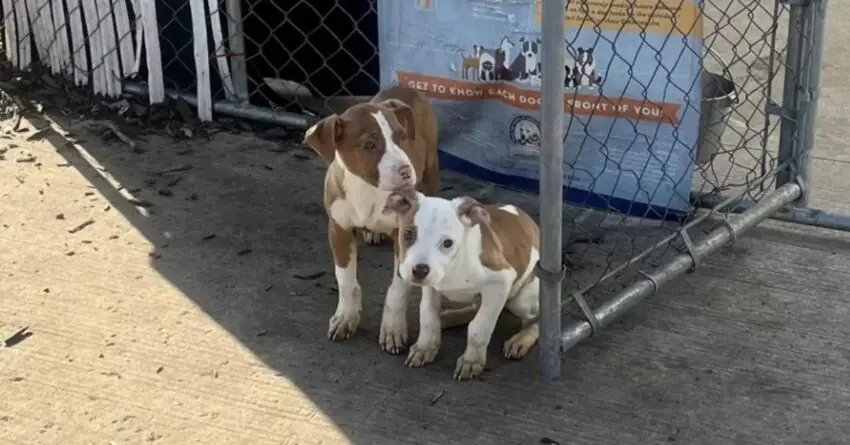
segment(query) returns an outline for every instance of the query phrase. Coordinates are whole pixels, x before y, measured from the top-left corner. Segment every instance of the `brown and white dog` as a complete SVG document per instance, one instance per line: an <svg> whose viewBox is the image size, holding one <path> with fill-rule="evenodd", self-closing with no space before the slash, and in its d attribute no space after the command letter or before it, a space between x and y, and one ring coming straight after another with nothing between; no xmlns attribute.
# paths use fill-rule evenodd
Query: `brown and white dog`
<svg viewBox="0 0 850 445"><path fill-rule="evenodd" d="M340 115L326 117L306 131L305 142L329 162L324 185L324 206L329 219L329 240L333 255L338 292L338 305L329 322L328 337L334 340L346 339L358 329L361 317L361 290L357 275L357 250L356 231L363 231L367 242L380 240L380 234L391 235L397 225L396 216L382 211L391 192L399 188L416 187L428 195L435 195L439 189L439 173L437 159L437 119L426 97L414 89L397 86L381 91L369 102L353 106ZM395 275L386 296L379 340L384 350L397 353L407 345L406 309L410 286Z"/></svg>
<svg viewBox="0 0 850 445"><path fill-rule="evenodd" d="M469 322L466 350L457 361L454 377L459 380L478 377L485 369L487 348L501 312L506 309L523 321L523 328L504 343L504 355L511 359L523 358L539 339L539 327L535 319L538 314L538 279L533 272L539 256L539 228L529 215L512 205L483 205L468 196L449 200L437 197L428 197L410 189L391 193L384 210L400 215L397 242L397 273L405 282L422 287L419 337L411 347L406 362L408 367L420 367L434 360L441 342L441 330L449 319L453 325ZM455 303L467 304L466 309L442 310L442 296ZM468 314L465 320L458 319L464 313Z"/></svg>

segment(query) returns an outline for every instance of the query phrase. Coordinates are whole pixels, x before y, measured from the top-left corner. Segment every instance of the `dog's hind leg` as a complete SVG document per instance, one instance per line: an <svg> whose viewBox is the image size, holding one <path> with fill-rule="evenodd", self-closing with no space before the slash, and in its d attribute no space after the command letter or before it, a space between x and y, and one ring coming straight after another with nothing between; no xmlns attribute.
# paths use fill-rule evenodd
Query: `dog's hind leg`
<svg viewBox="0 0 850 445"><path fill-rule="evenodd" d="M533 347L539 341L539 323L535 322L526 326L504 343L504 354L507 359L518 360L524 357Z"/></svg>
<svg viewBox="0 0 850 445"><path fill-rule="evenodd" d="M539 323L536 321L530 321L537 317L539 313L539 280L535 277L526 284L515 297L509 300L505 305L506 309L522 320L523 326L518 332L505 342L503 351L506 358L515 360L523 358L533 347L539 341Z"/></svg>

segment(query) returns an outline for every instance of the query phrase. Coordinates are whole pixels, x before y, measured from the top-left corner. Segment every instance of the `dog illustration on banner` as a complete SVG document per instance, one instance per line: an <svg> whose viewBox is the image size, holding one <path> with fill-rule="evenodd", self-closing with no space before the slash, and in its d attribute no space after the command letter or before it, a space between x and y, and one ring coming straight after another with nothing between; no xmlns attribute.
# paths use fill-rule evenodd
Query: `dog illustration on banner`
<svg viewBox="0 0 850 445"><path fill-rule="evenodd" d="M601 84L603 78L597 75L596 68L596 60L593 54L593 48L587 48L577 47L577 56L574 63L572 72L574 77L573 81L576 86L594 87Z"/></svg>
<svg viewBox="0 0 850 445"><path fill-rule="evenodd" d="M491 49L478 44L472 45L472 51L469 55L461 53L461 78L488 83L497 82L512 82L538 89L542 82L542 42L540 38L520 38L517 45L505 35L497 48ZM565 41L564 89L573 89L581 87L593 89L602 84L602 78L597 71L597 61L592 48L577 47L574 52L570 47L569 43ZM519 52L512 60L511 54L518 45Z"/></svg>
<svg viewBox="0 0 850 445"><path fill-rule="evenodd" d="M482 53L479 62L480 71L479 78L482 82L496 82L496 60L493 54L487 53Z"/></svg>
<svg viewBox="0 0 850 445"><path fill-rule="evenodd" d="M472 80L479 80L480 64L480 58L483 51L483 47L479 45L473 45L471 55L467 56L465 55L461 55L462 61L461 68L462 66L461 75L461 79L469 79L469 72L472 71Z"/></svg>

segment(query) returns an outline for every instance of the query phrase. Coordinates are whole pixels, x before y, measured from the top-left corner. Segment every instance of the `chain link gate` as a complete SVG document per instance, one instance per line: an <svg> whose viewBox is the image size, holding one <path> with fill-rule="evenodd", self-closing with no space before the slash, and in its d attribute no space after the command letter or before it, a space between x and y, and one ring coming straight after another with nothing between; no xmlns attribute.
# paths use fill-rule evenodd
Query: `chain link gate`
<svg viewBox="0 0 850 445"><path fill-rule="evenodd" d="M615 320L626 311L673 279L696 269L701 260L736 241L738 237L792 203L806 204L811 165L811 156L825 23L825 1L795 2L777 1L771 9L760 3L737 0L707 0L702 3L705 50L702 55L704 69L719 71L736 85L737 101L725 130L733 133L733 139L720 134L720 149L700 172L701 182L692 193L694 209L686 225L669 229L669 234L645 249L631 249L630 259L606 270L598 280L567 287L567 299L562 298L562 281L566 270L552 240L560 240L562 227L560 220L561 159L558 153L541 154L541 182L550 192L541 192L542 223L541 262L541 376L547 380L559 377L561 353ZM544 50L556 58L559 37L565 32L559 12L566 6L562 0L544 3L547 10L543 24ZM593 308L585 296L604 287L605 282L620 275L627 275L631 272L630 284ZM544 141L554 147L563 130L558 107L544 108ZM577 320L562 327L560 307L575 302ZM544 75L544 96L558 94L559 88ZM787 47L781 47L782 34L786 34ZM703 233L699 239L691 238L697 230Z"/></svg>
<svg viewBox="0 0 850 445"><path fill-rule="evenodd" d="M559 376L561 353L602 328L673 279L696 268L703 260L767 218L850 231L850 215L808 208L814 128L817 108L827 0L702 0L700 4L704 45L699 55L709 82L722 94L704 99L697 110L703 118L714 116L700 137L712 140L713 150L692 161L698 165L690 198L692 206L683 224L660 224L563 205L563 151L559 149L566 126L585 124L571 118L564 122L562 109L553 101L543 101L540 163L541 285L541 372L547 380ZM147 97L151 104L178 97L197 107L200 120L211 120L214 113L304 129L324 115L340 111L371 96L378 89L377 1L290 2L287 6L264 0L2 0L3 54L5 66L24 71L41 67L95 93L112 98L128 93ZM565 0L542 0L543 59L555 61L543 67L541 97L563 96L562 74ZM592 240L603 232L608 242L573 244L566 269L561 240ZM573 7L597 8L611 0L572 0ZM416 0L420 7L432 7L441 0ZM599 28L589 13L584 28ZM571 321L562 325L562 314L569 314Z"/></svg>

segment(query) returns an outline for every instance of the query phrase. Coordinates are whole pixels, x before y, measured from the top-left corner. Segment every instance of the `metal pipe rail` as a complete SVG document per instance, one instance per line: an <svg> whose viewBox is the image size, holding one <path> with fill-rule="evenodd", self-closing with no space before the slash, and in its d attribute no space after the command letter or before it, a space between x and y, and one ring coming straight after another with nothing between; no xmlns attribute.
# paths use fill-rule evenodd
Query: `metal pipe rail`
<svg viewBox="0 0 850 445"><path fill-rule="evenodd" d="M741 214L732 216L721 225L710 232L700 241L692 244L692 250L686 253L679 254L651 273L646 273L644 277L618 293L597 308L593 313L601 328L608 325L642 300L654 294L662 286L692 269L699 261L733 242L741 235L753 228L779 210L800 197L802 189L798 184L791 183L783 186ZM561 333L562 350L568 350L580 341L589 337L594 333L589 321L577 321L568 325Z"/></svg>

